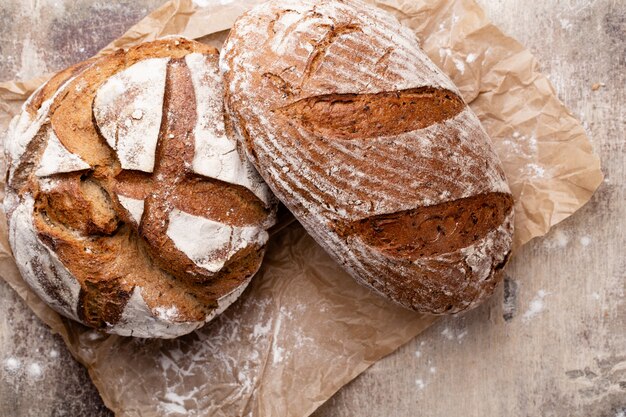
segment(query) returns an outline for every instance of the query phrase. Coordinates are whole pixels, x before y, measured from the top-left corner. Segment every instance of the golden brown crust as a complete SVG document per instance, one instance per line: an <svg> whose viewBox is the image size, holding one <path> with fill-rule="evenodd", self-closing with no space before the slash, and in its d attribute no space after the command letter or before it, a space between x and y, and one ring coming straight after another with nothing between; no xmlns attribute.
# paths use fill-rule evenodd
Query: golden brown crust
<svg viewBox="0 0 626 417"><path fill-rule="evenodd" d="M46 284L46 276L35 267L27 271L40 275L35 280L47 296L58 299L63 313L76 317L87 325L125 334L133 334L133 314L148 314L135 320L144 327L135 333L144 336L170 337L189 331L214 315L216 309L226 307L219 301L230 294L242 290L259 267L265 249L263 240L251 240L231 249L219 248L210 256L225 260L224 266L208 270L177 245L169 235L172 211L176 210L193 218L206 219L227 228L246 227L262 232L272 224L276 208L272 202L266 204L244 186L196 174L191 168L195 152L194 137L197 133L196 91L185 58L191 54L201 54L208 66L217 66L217 50L183 38L170 38L152 42L79 64L56 75L29 101L28 112L33 118L50 99L49 123L44 123L19 160L12 162L16 168L10 180L11 192L23 203L33 196L32 224L39 240L60 261L80 287L75 306L67 301L68 292ZM162 116L153 172L145 172L123 169L117 152L106 140L94 115L95 98L105 82L143 60L167 57ZM47 147L58 147L89 168L55 173L41 177L35 174ZM178 230L178 235L190 235L189 242L202 230ZM143 209L133 212L127 202L138 202ZM152 116L141 113L130 122ZM144 303L149 311L138 312L129 309L141 309ZM119 104L128 106L130 94ZM220 113L216 113L215 123L222 123ZM53 270L51 282L61 275ZM206 93L222 95L220 91L202 91ZM114 112L105 117L122 117Z"/></svg>

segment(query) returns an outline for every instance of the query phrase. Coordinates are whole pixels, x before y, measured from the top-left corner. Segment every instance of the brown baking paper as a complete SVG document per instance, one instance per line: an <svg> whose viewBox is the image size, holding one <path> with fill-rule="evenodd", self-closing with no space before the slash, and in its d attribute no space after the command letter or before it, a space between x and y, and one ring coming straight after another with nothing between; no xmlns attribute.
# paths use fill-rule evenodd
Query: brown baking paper
<svg viewBox="0 0 626 417"><path fill-rule="evenodd" d="M106 405L120 416L208 415L223 416L306 416L359 373L424 330L435 318L405 311L353 282L296 223L273 235L264 264L243 297L217 319L193 334L174 340L144 340L104 335L60 317L35 297L19 276L10 252L4 219L0 219L0 264L2 277L14 288L39 317L63 337L74 356L86 366ZM415 30L429 56L451 76L490 134L504 167L516 200L515 246L519 247L532 238L547 233L550 227L567 217L587 202L602 180L598 157L594 153L581 125L556 97L555 91L528 50L493 26L473 0L389 0L376 2ZM213 6L200 7L188 0L171 0L137 24L105 50L126 46L170 34L181 34L219 46L234 19L254 3L215 1ZM2 129L41 80L0 84L0 121Z"/></svg>

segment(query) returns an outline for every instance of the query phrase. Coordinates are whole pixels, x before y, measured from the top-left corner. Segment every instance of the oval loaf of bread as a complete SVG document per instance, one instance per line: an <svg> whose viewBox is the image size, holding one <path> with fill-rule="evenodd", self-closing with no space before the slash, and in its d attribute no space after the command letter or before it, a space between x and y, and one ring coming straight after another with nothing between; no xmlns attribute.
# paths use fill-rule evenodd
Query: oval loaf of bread
<svg viewBox="0 0 626 417"><path fill-rule="evenodd" d="M25 103L22 113L13 120L5 147L9 168L5 204L14 256L24 279L45 302L62 314L87 325L120 335L168 338L186 334L203 325L239 297L260 265L276 207L272 194L234 142L226 136L223 112L222 87L217 50L183 38L167 38L83 62L56 74Z"/></svg>
<svg viewBox="0 0 626 417"><path fill-rule="evenodd" d="M513 201L500 162L484 129L448 77L431 62L419 46L415 35L387 13L359 1L272 0L249 11L236 22L221 54L220 67L224 75L226 116L248 155L270 187L322 246L360 282L408 308L435 314L458 312L472 307L492 293L512 247Z"/></svg>

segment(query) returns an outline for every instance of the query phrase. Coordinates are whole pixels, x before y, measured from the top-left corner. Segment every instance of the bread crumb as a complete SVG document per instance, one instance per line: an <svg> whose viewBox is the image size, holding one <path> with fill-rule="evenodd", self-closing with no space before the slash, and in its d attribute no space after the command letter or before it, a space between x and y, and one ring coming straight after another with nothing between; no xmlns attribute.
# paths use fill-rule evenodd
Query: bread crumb
<svg viewBox="0 0 626 417"><path fill-rule="evenodd" d="M605 83L594 83L591 87L592 90L595 91L599 90L601 87L605 87Z"/></svg>

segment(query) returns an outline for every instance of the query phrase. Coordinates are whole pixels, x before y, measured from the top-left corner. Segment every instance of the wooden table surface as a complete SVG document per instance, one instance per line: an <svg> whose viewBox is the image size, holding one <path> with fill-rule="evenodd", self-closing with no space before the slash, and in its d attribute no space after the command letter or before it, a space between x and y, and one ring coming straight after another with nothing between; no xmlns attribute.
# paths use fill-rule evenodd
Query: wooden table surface
<svg viewBox="0 0 626 417"><path fill-rule="evenodd" d="M596 152L600 154L606 179L589 204L558 226L547 236L533 241L518 252L508 267L506 283L486 305L462 316L444 319L395 353L382 360L336 394L315 413L315 417L348 416L482 416L547 416L626 417L626 145L624 104L626 96L626 0L546 0L538 3L519 0L479 0L490 18L533 51L554 84L562 100L583 120ZM0 79L31 78L87 58L160 4L162 0L3 0L0 4ZM110 416L83 368L72 359L60 338L49 331L5 283L0 281L0 416Z"/></svg>

